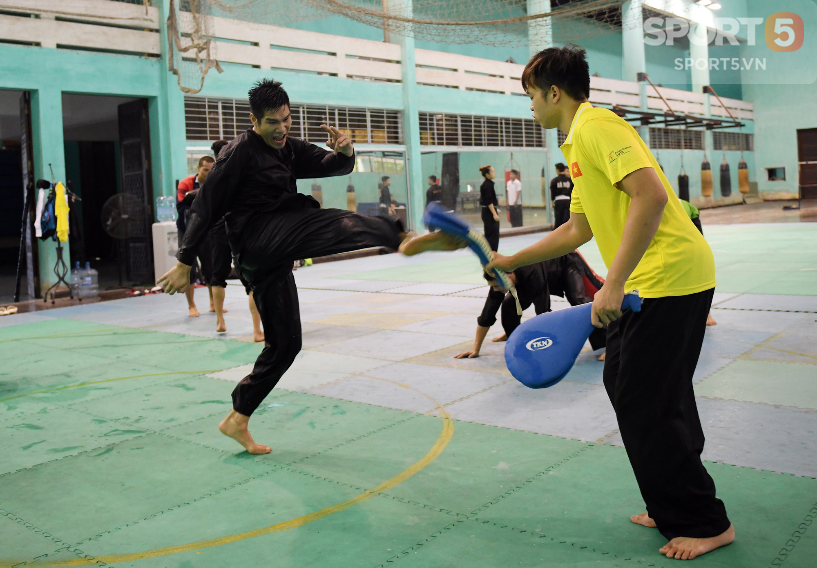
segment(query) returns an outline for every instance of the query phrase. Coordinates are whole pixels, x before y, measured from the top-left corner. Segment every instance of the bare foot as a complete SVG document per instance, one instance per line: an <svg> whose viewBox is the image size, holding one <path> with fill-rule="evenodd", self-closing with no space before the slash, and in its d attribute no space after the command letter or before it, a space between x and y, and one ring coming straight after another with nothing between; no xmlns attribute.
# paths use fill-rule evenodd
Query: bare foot
<svg viewBox="0 0 817 568"><path fill-rule="evenodd" d="M219 333L223 333L227 331L226 323L224 319L220 317L217 321L217 325L216 330Z"/></svg>
<svg viewBox="0 0 817 568"><path fill-rule="evenodd" d="M256 342L263 342L265 341L265 337L263 332L254 332L253 337L253 341Z"/></svg>
<svg viewBox="0 0 817 568"><path fill-rule="evenodd" d="M668 542L668 543L658 551L670 558L686 560L690 560L723 546L731 544L735 539L735 531L733 525L729 525L731 526L723 533L715 537L705 538L699 538L677 537Z"/></svg>
<svg viewBox="0 0 817 568"><path fill-rule="evenodd" d="M250 454L257 455L267 454L271 452L271 448L267 446L255 443L248 429L248 425L249 417L239 414L233 409L228 416L220 423L219 430L225 435L234 439L246 449Z"/></svg>
<svg viewBox="0 0 817 568"><path fill-rule="evenodd" d="M599 356L597 360L602 362L606 360L606 351Z"/></svg>
<svg viewBox="0 0 817 568"><path fill-rule="evenodd" d="M201 315L195 306L192 307L189 307L189 317L198 317Z"/></svg>
<svg viewBox="0 0 817 568"><path fill-rule="evenodd" d="M717 323L712 316L711 313L708 313L707 317L706 326L712 326L717 325Z"/></svg>
<svg viewBox="0 0 817 568"><path fill-rule="evenodd" d="M503 334L496 337L492 338L492 342L502 342L507 341L507 334L503 333Z"/></svg>
<svg viewBox="0 0 817 568"><path fill-rule="evenodd" d="M407 234L399 247L398 251L407 256L412 256L423 252L432 251L452 251L467 247L467 244L464 240L440 231L419 236L412 233Z"/></svg>
<svg viewBox="0 0 817 568"><path fill-rule="evenodd" d="M656 528L656 524L654 520L646 512L640 514L631 516L630 520L634 523L645 526L649 528Z"/></svg>
<svg viewBox="0 0 817 568"><path fill-rule="evenodd" d="M214 312L216 311L214 306L212 305L210 305L209 312L213 313ZM228 309L224 308L222 309L222 313L228 313L229 311Z"/></svg>

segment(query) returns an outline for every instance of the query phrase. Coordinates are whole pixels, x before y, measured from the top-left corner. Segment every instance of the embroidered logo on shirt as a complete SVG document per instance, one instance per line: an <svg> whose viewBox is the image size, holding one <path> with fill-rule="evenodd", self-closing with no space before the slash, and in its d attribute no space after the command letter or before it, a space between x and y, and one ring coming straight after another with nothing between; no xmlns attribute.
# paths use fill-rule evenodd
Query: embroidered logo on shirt
<svg viewBox="0 0 817 568"><path fill-rule="evenodd" d="M571 166L571 177L575 179L575 178L583 176L582 175L582 173L578 164L578 162L573 162Z"/></svg>
<svg viewBox="0 0 817 568"><path fill-rule="evenodd" d="M608 163L611 164L617 160L621 156L630 152L632 146L628 146L621 149L615 151L611 151L608 155Z"/></svg>

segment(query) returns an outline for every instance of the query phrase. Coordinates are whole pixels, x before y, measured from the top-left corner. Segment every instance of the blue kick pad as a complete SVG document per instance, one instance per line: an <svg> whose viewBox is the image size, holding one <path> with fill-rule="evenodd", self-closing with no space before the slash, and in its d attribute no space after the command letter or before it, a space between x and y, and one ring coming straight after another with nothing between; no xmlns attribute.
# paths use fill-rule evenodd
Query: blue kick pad
<svg viewBox="0 0 817 568"><path fill-rule="evenodd" d="M595 329L591 322L592 302L562 310L541 314L521 324L511 335L506 345L505 352L506 365L513 376L524 385L533 388L544 388L552 386L564 378L571 369L590 334ZM641 300L637 295L627 294L622 305L622 311L629 309L637 313L641 308Z"/></svg>

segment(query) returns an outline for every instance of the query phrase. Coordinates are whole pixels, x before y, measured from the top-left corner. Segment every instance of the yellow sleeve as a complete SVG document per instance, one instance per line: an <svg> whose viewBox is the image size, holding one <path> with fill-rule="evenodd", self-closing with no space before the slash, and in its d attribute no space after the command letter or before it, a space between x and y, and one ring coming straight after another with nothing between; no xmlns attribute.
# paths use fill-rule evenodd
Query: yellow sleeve
<svg viewBox="0 0 817 568"><path fill-rule="evenodd" d="M641 145L641 141L634 129L628 124L622 120L590 120L580 130L577 142L590 163L606 175L610 182L614 185L631 173L640 169L653 167L649 157Z"/></svg>
<svg viewBox="0 0 817 568"><path fill-rule="evenodd" d="M574 188L571 194L570 206L569 208L572 213L584 214L584 211L579 194L580 193L579 188L574 185Z"/></svg>

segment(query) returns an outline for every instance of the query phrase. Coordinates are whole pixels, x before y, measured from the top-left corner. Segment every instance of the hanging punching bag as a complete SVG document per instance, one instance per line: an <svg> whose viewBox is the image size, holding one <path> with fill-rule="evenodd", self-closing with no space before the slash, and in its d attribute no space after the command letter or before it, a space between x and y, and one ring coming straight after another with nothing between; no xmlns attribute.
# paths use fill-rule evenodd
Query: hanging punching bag
<svg viewBox="0 0 817 568"><path fill-rule="evenodd" d="M739 192L744 195L749 193L750 189L749 182L749 175L747 163L742 158L738 165L738 176Z"/></svg>
<svg viewBox="0 0 817 568"><path fill-rule="evenodd" d="M731 196L732 189L731 182L731 176L730 167L724 154L723 160L720 166L720 189L722 197L727 197Z"/></svg>
<svg viewBox="0 0 817 568"><path fill-rule="evenodd" d="M703 197L712 197L713 193L713 188L711 168L710 164L705 157L702 163L701 170L701 193Z"/></svg>
<svg viewBox="0 0 817 568"><path fill-rule="evenodd" d="M687 174L682 171L678 177L678 197L682 200L689 201L689 178Z"/></svg>
<svg viewBox="0 0 817 568"><path fill-rule="evenodd" d="M353 212L357 212L357 207L355 189L350 176L349 183L346 188L347 204L347 210Z"/></svg>

